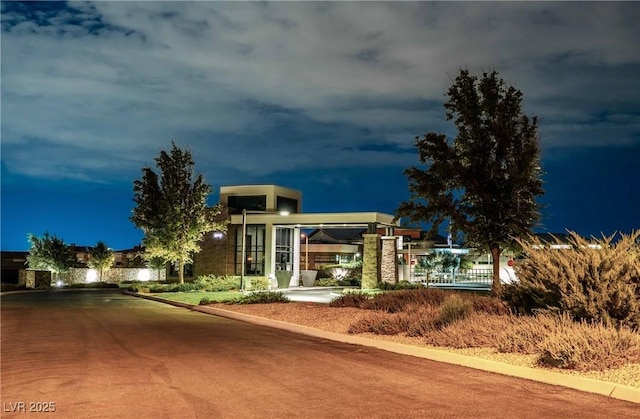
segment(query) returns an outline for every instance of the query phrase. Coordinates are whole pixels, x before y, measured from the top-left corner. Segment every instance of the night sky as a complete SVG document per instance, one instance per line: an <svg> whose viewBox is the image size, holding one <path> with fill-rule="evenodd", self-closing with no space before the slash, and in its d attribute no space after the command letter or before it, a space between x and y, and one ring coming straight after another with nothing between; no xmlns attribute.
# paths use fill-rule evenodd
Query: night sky
<svg viewBox="0 0 640 419"><path fill-rule="evenodd" d="M116 250L136 246L143 237L130 221L133 181L171 141L192 151L197 169L216 190L209 203L216 203L219 186L239 184L277 184L303 191L303 212L375 211L393 213L409 191L402 170L418 162L414 138L432 130L455 135L454 124L444 121L444 94L462 67L475 74L495 69L507 82L524 92L524 112L538 116L545 190L540 231L563 232L568 228L586 236L640 229L640 3L516 2L483 3L441 2L222 3L218 2L128 2L66 3L51 2L33 3L2 2L1 78L1 250L28 250L27 234L53 233L70 243L93 246L99 239Z"/></svg>

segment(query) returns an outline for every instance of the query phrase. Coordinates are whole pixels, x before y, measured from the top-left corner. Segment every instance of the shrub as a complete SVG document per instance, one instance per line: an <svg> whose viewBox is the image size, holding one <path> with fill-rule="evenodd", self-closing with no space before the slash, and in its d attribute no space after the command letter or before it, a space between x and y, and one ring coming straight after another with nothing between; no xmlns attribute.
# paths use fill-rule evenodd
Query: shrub
<svg viewBox="0 0 640 419"><path fill-rule="evenodd" d="M427 305L438 306L444 301L447 291L436 289L423 287L416 289L387 292L374 296L374 298L366 302L362 307L366 309L381 310L389 313L400 312L404 310L406 306L414 304L419 305Z"/></svg>
<svg viewBox="0 0 640 419"><path fill-rule="evenodd" d="M540 344L553 330L557 328L559 323L557 315L543 314L532 316L528 315L522 316L510 316L510 322L502 329L502 333L498 336L494 345L499 352L508 353L534 354L539 352Z"/></svg>
<svg viewBox="0 0 640 419"><path fill-rule="evenodd" d="M378 284L378 287L383 290L394 290L411 289L415 289L424 288L424 285L421 283L411 283L407 281L401 281L394 284L390 283L382 282Z"/></svg>
<svg viewBox="0 0 640 419"><path fill-rule="evenodd" d="M270 280L266 277L251 277L250 280L250 286L251 290L258 291L268 290L270 287ZM238 285L239 283L239 277L237 277L238 279ZM246 277L245 280L247 279Z"/></svg>
<svg viewBox="0 0 640 419"><path fill-rule="evenodd" d="M196 291L198 290L198 286L193 282L183 282L185 283L175 285L170 287L166 288L170 292L179 292Z"/></svg>
<svg viewBox="0 0 640 419"><path fill-rule="evenodd" d="M211 292L236 290L240 289L240 277L234 276L226 276L207 275L203 276L199 276L194 282L194 285L198 290L203 291Z"/></svg>
<svg viewBox="0 0 640 419"><path fill-rule="evenodd" d="M405 313L392 314L392 315L379 312L375 312L349 326L348 332L353 334L360 333L372 333L382 335L394 335L405 332L407 329L409 320Z"/></svg>
<svg viewBox="0 0 640 419"><path fill-rule="evenodd" d="M452 294L447 296L440 307L438 316L435 320L434 323L437 329L440 329L460 320L468 317L473 311L473 304L467 299L462 298L459 294Z"/></svg>
<svg viewBox="0 0 640 419"><path fill-rule="evenodd" d="M434 322L438 315L438 308L431 305L412 305L408 306L405 314L411 318L407 326L406 335L414 337L423 337L427 336L434 331L436 327Z"/></svg>
<svg viewBox="0 0 640 419"><path fill-rule="evenodd" d="M640 250L637 243L640 234L639 230L629 235L622 235L616 243L612 243L614 236L606 237L591 243L572 232L569 233L570 249L555 249L535 243L518 240L528 258L515 266L519 282L510 287L506 287L503 297L514 309L530 314L537 309L551 308L568 313L574 318L617 326L628 326L637 330L640 326Z"/></svg>
<svg viewBox="0 0 640 419"><path fill-rule="evenodd" d="M203 297L199 302L199 305L207 305L212 303L212 300L207 297Z"/></svg>
<svg viewBox="0 0 640 419"><path fill-rule="evenodd" d="M575 323L565 317L559 320L558 327L551 332L540 345L540 355L537 361L539 365L566 369L587 370L601 370L618 367L629 362L640 362L640 335L625 327L621 327L617 330L600 323L591 324L584 321Z"/></svg>
<svg viewBox="0 0 640 419"><path fill-rule="evenodd" d="M314 282L314 286L323 287L333 287L338 286L338 280L331 278L323 278L319 279L315 279L317 280Z"/></svg>
<svg viewBox="0 0 640 419"><path fill-rule="evenodd" d="M494 347L502 332L510 324L512 316L506 315L493 315L482 313L473 313L463 321L453 323L443 328L439 329L434 328L425 330L422 335L427 343L437 346L459 348Z"/></svg>
<svg viewBox="0 0 640 419"><path fill-rule="evenodd" d="M118 284L102 282L92 282L90 283L76 283L65 285L65 288L75 289L96 288L119 288Z"/></svg>
<svg viewBox="0 0 640 419"><path fill-rule="evenodd" d="M282 293L278 292L255 292L243 296L238 300L233 303L240 304L257 304L280 303L286 303L290 301L287 296Z"/></svg>
<svg viewBox="0 0 640 419"><path fill-rule="evenodd" d="M511 312L509 305L504 301L496 297L492 297L469 294L461 294L462 297L468 299L472 303L474 312L477 312L489 314L502 315L510 314Z"/></svg>
<svg viewBox="0 0 640 419"><path fill-rule="evenodd" d="M329 307L355 307L360 308L364 303L370 299L370 297L364 294L354 293L348 293L340 296L329 303Z"/></svg>

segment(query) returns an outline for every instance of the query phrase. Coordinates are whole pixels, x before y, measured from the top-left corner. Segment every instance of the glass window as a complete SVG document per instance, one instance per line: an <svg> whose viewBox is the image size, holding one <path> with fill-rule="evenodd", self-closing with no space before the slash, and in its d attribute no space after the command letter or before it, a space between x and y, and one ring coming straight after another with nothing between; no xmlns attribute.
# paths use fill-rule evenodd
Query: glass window
<svg viewBox="0 0 640 419"><path fill-rule="evenodd" d="M276 228L276 258L275 260L276 270L281 270L293 271L293 240L294 230L289 228Z"/></svg>
<svg viewBox="0 0 640 419"><path fill-rule="evenodd" d="M171 277L178 277L179 266L178 262L175 262L170 264L169 275ZM185 264L184 267L184 277L187 278L192 278L193 276L193 264Z"/></svg>
<svg viewBox="0 0 640 419"><path fill-rule="evenodd" d="M286 211L290 213L297 213L298 202L296 199L288 198L280 196L277 196L276 201L277 211L279 212Z"/></svg>
<svg viewBox="0 0 640 419"><path fill-rule="evenodd" d="M265 241L265 225L246 225L245 250L245 275L264 275L265 257L264 253ZM237 275L240 275L242 264L242 229L241 227L236 230L236 267L235 271Z"/></svg>
<svg viewBox="0 0 640 419"><path fill-rule="evenodd" d="M256 195L246 196L236 195L228 196L227 203L229 210L229 214L241 214L243 209L247 210L258 211L266 211L266 195Z"/></svg>

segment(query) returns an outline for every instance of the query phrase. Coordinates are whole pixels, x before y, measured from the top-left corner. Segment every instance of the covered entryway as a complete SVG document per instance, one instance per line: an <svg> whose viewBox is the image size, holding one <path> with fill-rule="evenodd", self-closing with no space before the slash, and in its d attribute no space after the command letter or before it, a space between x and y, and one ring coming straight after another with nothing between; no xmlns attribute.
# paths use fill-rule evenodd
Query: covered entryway
<svg viewBox="0 0 640 419"><path fill-rule="evenodd" d="M393 235L395 227L399 225L393 215L375 212L345 213L324 213L288 214L252 212L248 213L231 215L230 224L238 226L236 237L236 262L237 272L243 277L259 276L271 278L271 286L281 288L296 287L300 285L301 230L327 227L334 228L366 228L368 233L364 237L362 288L374 288L381 277L397 281L397 269L396 260L397 250L396 239ZM379 234L379 229L383 229L386 234ZM243 249L242 231L245 232Z"/></svg>

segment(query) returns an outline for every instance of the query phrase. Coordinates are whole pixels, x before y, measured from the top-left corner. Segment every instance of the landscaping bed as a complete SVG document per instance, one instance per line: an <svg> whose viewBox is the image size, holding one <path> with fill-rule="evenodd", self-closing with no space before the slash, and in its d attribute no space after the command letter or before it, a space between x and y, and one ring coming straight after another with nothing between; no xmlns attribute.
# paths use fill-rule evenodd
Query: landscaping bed
<svg viewBox="0 0 640 419"><path fill-rule="evenodd" d="M348 334L349 328L354 324L372 315L370 310L352 307L330 307L326 304L310 303L300 303L235 305L231 304L212 304L211 307L302 325L336 333ZM520 366L535 368L541 368L536 362L536 355L529 355L514 353L501 353L495 349L486 347L466 348L455 348L430 345L424 338L407 336L402 334L392 335L384 335L372 333L362 333L361 336L412 345L439 349ZM580 371L557 368L550 368L552 371L610 382L640 388L640 362L626 363L618 368L607 369L599 371Z"/></svg>

